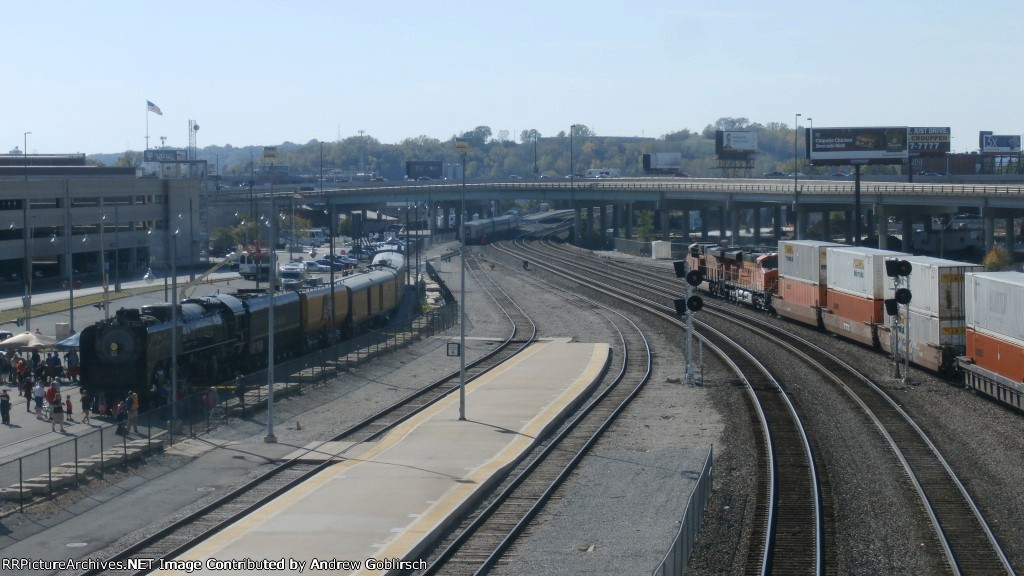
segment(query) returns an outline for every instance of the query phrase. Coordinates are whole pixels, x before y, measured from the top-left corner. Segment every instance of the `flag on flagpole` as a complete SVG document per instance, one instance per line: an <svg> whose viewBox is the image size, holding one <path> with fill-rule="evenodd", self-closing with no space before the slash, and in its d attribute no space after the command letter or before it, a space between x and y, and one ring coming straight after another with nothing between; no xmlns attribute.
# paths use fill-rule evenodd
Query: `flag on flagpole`
<svg viewBox="0 0 1024 576"><path fill-rule="evenodd" d="M160 108L152 102L147 100L147 111L157 113L155 114L162 115L162 112Z"/></svg>
<svg viewBox="0 0 1024 576"><path fill-rule="evenodd" d="M304 197L303 195L297 192L296 191L293 195L293 198L296 199L303 199Z"/></svg>

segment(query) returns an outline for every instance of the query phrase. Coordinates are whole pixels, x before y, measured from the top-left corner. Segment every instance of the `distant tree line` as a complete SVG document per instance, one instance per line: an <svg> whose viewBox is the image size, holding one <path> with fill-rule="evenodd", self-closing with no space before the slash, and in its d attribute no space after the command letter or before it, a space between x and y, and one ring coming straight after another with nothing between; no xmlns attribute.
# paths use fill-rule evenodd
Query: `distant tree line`
<svg viewBox="0 0 1024 576"><path fill-rule="evenodd" d="M480 126L443 140L422 136L408 138L397 144L385 144L368 135L358 135L332 142L309 141L305 145L288 142L277 145L276 166L287 166L293 176L300 176L305 180L316 180L321 173L350 175L370 172L389 180L401 180L405 175L405 161L426 160L460 163L460 157L455 148L455 138L465 138L469 143L465 177L472 179L501 179L509 176L562 178L570 173L570 139L575 173L582 173L591 168L616 168L624 176L643 176L642 155L646 153L677 152L682 154L682 171L692 176L707 177L754 177L773 171L825 174L835 171L834 167L812 167L803 159L804 147L801 133L798 164L794 162L794 129L784 123L756 123L744 118L722 117L699 133L685 129L656 138L600 136L585 125L573 125L571 137L567 130L548 136L535 129L522 130L516 142L505 130L494 134L489 126ZM234 147L228 146L207 146L198 151L198 158L215 165L226 182L247 182L265 163L262 157L263 146ZM714 137L717 130L758 130L758 149L752 168L723 172L714 154ZM120 155L95 155L89 157L93 163L135 167L142 161L141 152L128 151ZM867 166L864 172L874 174L898 173L899 166Z"/></svg>

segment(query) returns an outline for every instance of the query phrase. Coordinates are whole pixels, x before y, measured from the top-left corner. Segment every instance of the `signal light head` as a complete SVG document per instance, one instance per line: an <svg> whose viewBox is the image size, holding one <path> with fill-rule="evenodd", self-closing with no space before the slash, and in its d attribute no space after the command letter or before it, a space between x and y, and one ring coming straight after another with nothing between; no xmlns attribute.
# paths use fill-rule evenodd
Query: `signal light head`
<svg viewBox="0 0 1024 576"><path fill-rule="evenodd" d="M689 311L693 312L697 312L701 310L703 306L703 301L701 297L694 295L686 300L686 306Z"/></svg>
<svg viewBox="0 0 1024 576"><path fill-rule="evenodd" d="M912 264L906 260L889 259L885 261L886 276L891 277L902 277L909 276L912 272Z"/></svg>
<svg viewBox="0 0 1024 576"><path fill-rule="evenodd" d="M895 301L899 304L908 305L912 300L912 294L910 290L906 288L900 288L895 291Z"/></svg>
<svg viewBox="0 0 1024 576"><path fill-rule="evenodd" d="M702 275L699 270L692 270L687 272L685 277L686 281L690 286L697 287L702 283L703 279Z"/></svg>

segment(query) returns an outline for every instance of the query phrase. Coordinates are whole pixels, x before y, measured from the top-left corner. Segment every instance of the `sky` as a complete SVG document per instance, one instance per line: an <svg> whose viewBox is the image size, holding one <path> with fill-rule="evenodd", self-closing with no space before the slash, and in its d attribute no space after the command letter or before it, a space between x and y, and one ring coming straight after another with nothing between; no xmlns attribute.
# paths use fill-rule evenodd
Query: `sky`
<svg viewBox="0 0 1024 576"><path fill-rule="evenodd" d="M724 116L792 126L799 113L801 126L830 127L901 126L951 127L953 151L976 150L979 130L1019 136L1024 130L1021 108L1024 2L1016 0L782 1L601 0L431 1L259 0L155 3L117 0L91 2L38 0L4 3L4 57L0 58L0 153L18 149L34 154L125 152L160 146L187 147L189 119L198 124L197 147L268 145L338 140L362 133L388 145L421 135L442 140L483 125L516 140L524 129L553 137L573 124L584 124L599 136L659 136L685 129L700 131ZM147 99L161 108L162 116L146 111Z"/></svg>

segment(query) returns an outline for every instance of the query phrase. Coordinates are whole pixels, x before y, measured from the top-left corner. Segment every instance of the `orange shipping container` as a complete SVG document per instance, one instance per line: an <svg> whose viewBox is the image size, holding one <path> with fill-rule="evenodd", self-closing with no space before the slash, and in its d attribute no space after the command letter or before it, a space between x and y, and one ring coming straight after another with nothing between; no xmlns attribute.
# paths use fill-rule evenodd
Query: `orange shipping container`
<svg viewBox="0 0 1024 576"><path fill-rule="evenodd" d="M827 288L826 284L814 284L789 278L780 278L780 295L783 300L799 305L810 307L820 307L825 305Z"/></svg>
<svg viewBox="0 0 1024 576"><path fill-rule="evenodd" d="M858 322L872 324L880 323L884 320L882 299L871 299L834 290L827 289L827 309L837 316Z"/></svg>
<svg viewBox="0 0 1024 576"><path fill-rule="evenodd" d="M968 327L966 334L966 355L976 364L981 367L1004 376L1016 382L1024 382L1024 347L976 331Z"/></svg>

